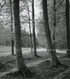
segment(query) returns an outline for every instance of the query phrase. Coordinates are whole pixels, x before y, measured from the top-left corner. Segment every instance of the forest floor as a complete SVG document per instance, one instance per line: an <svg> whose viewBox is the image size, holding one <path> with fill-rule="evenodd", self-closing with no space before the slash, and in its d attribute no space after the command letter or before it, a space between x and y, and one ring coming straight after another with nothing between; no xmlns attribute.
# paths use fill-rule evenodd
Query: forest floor
<svg viewBox="0 0 70 79"><path fill-rule="evenodd" d="M19 74L14 71L15 72L11 72L7 74L0 78L1 79L66 79L70 79L70 75L69 77L70 73L67 72L69 71L65 72L68 73L69 74L66 74L64 73L63 77L62 75L59 74L61 74L61 73L66 71L66 70L70 70L70 58L68 58L64 55L66 54L59 53L61 54L57 54L59 61L63 64L67 66L63 67L60 66L58 67L54 67L50 68L49 65L50 67L50 62L48 58L49 58L49 55L45 55L47 56L37 58L32 55L33 54L28 54L24 56L25 60L24 58L26 64L28 65L30 66L28 66L30 70L33 74L33 76L31 77L23 77L23 76ZM9 56L1 57L0 58L0 73L3 73L9 71L9 70L17 67L16 62L16 56L10 55ZM58 75L60 76L60 77L59 78ZM61 75L62 76L62 78L61 77Z"/></svg>

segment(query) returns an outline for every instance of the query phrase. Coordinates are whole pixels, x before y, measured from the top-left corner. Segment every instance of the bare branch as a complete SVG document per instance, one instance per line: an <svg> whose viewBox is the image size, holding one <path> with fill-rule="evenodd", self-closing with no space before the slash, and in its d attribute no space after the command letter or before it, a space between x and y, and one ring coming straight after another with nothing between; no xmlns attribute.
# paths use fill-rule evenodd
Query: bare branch
<svg viewBox="0 0 70 79"><path fill-rule="evenodd" d="M1 11L4 6L6 2L6 0L5 1L1 7L0 11L1 13Z"/></svg>
<svg viewBox="0 0 70 79"><path fill-rule="evenodd" d="M56 10L58 10L58 9L62 4L64 1L65 0L62 0L58 6L57 6Z"/></svg>

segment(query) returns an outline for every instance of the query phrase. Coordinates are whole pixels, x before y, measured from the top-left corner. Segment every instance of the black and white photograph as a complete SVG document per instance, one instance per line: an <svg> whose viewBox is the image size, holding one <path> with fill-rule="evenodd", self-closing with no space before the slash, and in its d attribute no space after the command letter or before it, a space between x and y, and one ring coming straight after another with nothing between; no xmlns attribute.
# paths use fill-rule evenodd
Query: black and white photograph
<svg viewBox="0 0 70 79"><path fill-rule="evenodd" d="M0 0L0 79L70 79L70 0Z"/></svg>

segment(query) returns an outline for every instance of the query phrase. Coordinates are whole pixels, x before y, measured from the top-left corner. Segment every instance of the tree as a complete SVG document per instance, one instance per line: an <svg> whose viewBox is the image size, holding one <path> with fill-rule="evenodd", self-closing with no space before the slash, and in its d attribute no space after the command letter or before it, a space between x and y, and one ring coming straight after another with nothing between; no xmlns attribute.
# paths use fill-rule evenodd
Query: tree
<svg viewBox="0 0 70 79"><path fill-rule="evenodd" d="M32 20L33 32L33 41L34 45L33 43L34 49L34 56L38 57L36 50L36 41L35 28L35 19L34 15L35 17L34 12L34 0L32 0Z"/></svg>
<svg viewBox="0 0 70 79"><path fill-rule="evenodd" d="M30 37L31 49L31 53L33 53L33 48L32 37L31 28L30 23L31 25L30 18L29 7L27 2L26 0L27 7L28 17L29 21L29 25Z"/></svg>
<svg viewBox="0 0 70 79"><path fill-rule="evenodd" d="M56 0L53 0L53 11L54 9L53 14L54 21L53 24L53 45L55 51L55 33L56 21Z"/></svg>
<svg viewBox="0 0 70 79"><path fill-rule="evenodd" d="M21 31L20 27L21 29L20 24L19 11L19 0L14 0L14 13L15 27L15 38L16 46L16 50L17 62L18 68L20 72L24 75L30 76L31 74L30 70L28 69L24 62L23 56L22 56L21 43Z"/></svg>
<svg viewBox="0 0 70 79"><path fill-rule="evenodd" d="M67 47L67 56L70 57L70 33L69 20L69 0L66 0L66 35Z"/></svg>
<svg viewBox="0 0 70 79"><path fill-rule="evenodd" d="M11 20L11 45L12 55L14 55L14 45L13 34L13 19L12 8L12 1L10 0L10 8L11 12L10 10Z"/></svg>
<svg viewBox="0 0 70 79"><path fill-rule="evenodd" d="M47 4L47 0L42 0L43 8L43 15L44 23L45 33L47 41L47 46L48 44L47 48L50 55L51 63L52 66L56 66L61 65L61 64L58 59L53 49L51 38L50 29L49 28L48 15Z"/></svg>

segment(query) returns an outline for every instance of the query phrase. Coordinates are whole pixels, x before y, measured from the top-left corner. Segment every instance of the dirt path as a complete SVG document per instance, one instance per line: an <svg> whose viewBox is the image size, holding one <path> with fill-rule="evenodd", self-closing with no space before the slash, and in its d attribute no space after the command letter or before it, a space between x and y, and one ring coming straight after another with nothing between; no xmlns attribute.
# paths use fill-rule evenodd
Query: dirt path
<svg viewBox="0 0 70 79"><path fill-rule="evenodd" d="M28 67L32 67L37 65L41 63L42 62L47 61L45 60L49 60L49 57L48 59L38 60L34 62L28 63L25 65ZM0 73L0 78L11 72L14 72L18 70L17 68L13 68L13 69L3 72Z"/></svg>

